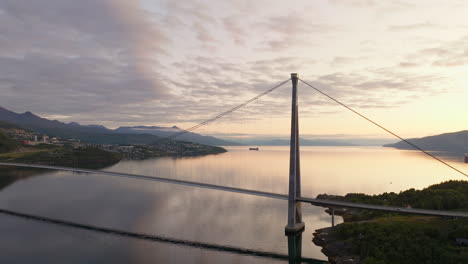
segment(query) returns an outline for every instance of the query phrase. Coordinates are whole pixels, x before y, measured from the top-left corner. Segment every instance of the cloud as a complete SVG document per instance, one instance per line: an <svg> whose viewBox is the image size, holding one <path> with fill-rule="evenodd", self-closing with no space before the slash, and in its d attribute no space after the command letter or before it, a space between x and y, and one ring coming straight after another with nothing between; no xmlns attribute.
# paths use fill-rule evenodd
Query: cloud
<svg viewBox="0 0 468 264"><path fill-rule="evenodd" d="M335 4L344 5L348 5L356 7L370 7L375 6L377 5L379 1L373 0L329 0L330 3Z"/></svg>
<svg viewBox="0 0 468 264"><path fill-rule="evenodd" d="M267 39L265 41L266 47L275 51L291 48L298 45L305 45L310 42L309 37L315 33L321 33L323 35L333 31L340 30L340 27L324 23L312 22L308 20L308 18L301 13L295 12L291 12L286 15L277 15L271 16L265 21L258 24L258 27L262 28L264 32L270 33L264 37Z"/></svg>
<svg viewBox="0 0 468 264"><path fill-rule="evenodd" d="M431 29L436 27L438 26L432 23L426 22L424 23L407 24L403 25L392 25L387 27L387 30L390 31L396 32L399 31L407 31L425 29Z"/></svg>
<svg viewBox="0 0 468 264"><path fill-rule="evenodd" d="M214 17L210 16L208 10L211 10L211 5L198 1L167 1L164 6L166 13L163 20L166 22L165 27L172 29L185 29L190 28L189 33L194 34L196 39L197 39L202 47L214 51L216 47L213 45L217 40L210 27L216 26L218 22ZM183 36L184 40L188 38L187 36Z"/></svg>
<svg viewBox="0 0 468 264"><path fill-rule="evenodd" d="M421 51L421 53L426 54L433 57L432 65L444 67L450 67L465 66L468 62L468 36L464 36L464 37L454 41L452 41L441 46L433 49L426 49Z"/></svg>
<svg viewBox="0 0 468 264"><path fill-rule="evenodd" d="M342 72L318 76L315 80L309 80L311 84L329 95L353 108L394 108L410 102L416 97L429 96L445 92L444 88L435 89L431 86L435 81L444 81L444 78L425 74L416 74L404 72L393 68L382 68L378 69L369 69L365 72L348 73ZM312 98L319 98L323 105L336 105L331 100L320 99L324 96L318 96L308 95Z"/></svg>
<svg viewBox="0 0 468 264"><path fill-rule="evenodd" d="M410 68L419 66L419 64L418 63L408 62L401 62L400 61L399 66L405 68Z"/></svg>
<svg viewBox="0 0 468 264"><path fill-rule="evenodd" d="M153 69L158 62L155 56L164 53L164 48L168 43L166 36L159 31L158 27L148 20L145 11L141 10L135 2L122 0L46 0L38 1L16 0L0 0L0 47L0 88L1 94L0 105L15 110L22 110L26 107L39 113L51 113L70 116L84 116L105 112L112 108L115 113L122 106L141 103L154 98L161 98L167 94L158 74Z"/></svg>
<svg viewBox="0 0 468 264"><path fill-rule="evenodd" d="M236 16L230 16L223 19L223 23L226 30L230 33L231 37L237 45L244 45L245 43L245 39L247 35L246 31L244 29L238 21L239 21L238 17Z"/></svg>
<svg viewBox="0 0 468 264"><path fill-rule="evenodd" d="M408 6L402 3L364 0L331 1L334 6L314 4L318 13L312 16L302 10L309 2L298 3L290 9L285 9L286 3L266 1L230 1L212 2L205 0L188 1L68 0L0 0L0 105L16 111L32 111L36 113L82 123L102 123L109 126L145 124L171 124L182 125L203 120L251 98L289 77L290 72L315 73L304 78L330 94L357 108L371 108L394 107L407 102L409 97L439 90L431 87L430 82L439 81L426 71L407 73L403 70L416 71L421 66L449 67L466 64L466 40L438 45L426 43L427 47L399 61L397 56L390 58L387 51L391 48L400 51L398 45L388 45L385 36L381 38L373 36L374 29L407 30L420 27L427 27L429 23L396 25L395 19L368 26L368 12L372 17L375 11L403 9ZM225 120L250 119L261 119L265 116L286 116L290 98L290 83ZM305 87L300 88L301 99L308 108L303 110L306 115L332 112L334 103ZM345 15L327 16L328 12L349 12L362 7L362 24L347 20ZM139 4L155 5L154 9L144 8ZM371 37L366 39L365 32L372 32ZM356 49L366 49L364 54Z"/></svg>
<svg viewBox="0 0 468 264"><path fill-rule="evenodd" d="M451 41L444 41L431 46L419 50L412 53L407 56L404 61L400 62L400 66L405 67L412 67L424 65L434 66L446 68L455 67L462 67L468 64L468 35L459 38Z"/></svg>
<svg viewBox="0 0 468 264"><path fill-rule="evenodd" d="M417 7L417 5L403 1L398 0L390 1L366 0L329 0L330 3L335 5L342 6L347 6L355 8L368 8L376 10L376 12L382 15L387 15L385 14L393 13L415 7Z"/></svg>

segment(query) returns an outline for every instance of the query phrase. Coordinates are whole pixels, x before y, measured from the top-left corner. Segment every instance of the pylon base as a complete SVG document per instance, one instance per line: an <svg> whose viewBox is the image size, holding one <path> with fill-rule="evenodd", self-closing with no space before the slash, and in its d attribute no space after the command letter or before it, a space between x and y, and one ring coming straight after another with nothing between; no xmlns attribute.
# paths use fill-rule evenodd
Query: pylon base
<svg viewBox="0 0 468 264"><path fill-rule="evenodd" d="M292 226L289 226L289 225L285 227L285 235L287 236L296 235L302 233L305 229L305 225L302 221L301 223L297 223Z"/></svg>

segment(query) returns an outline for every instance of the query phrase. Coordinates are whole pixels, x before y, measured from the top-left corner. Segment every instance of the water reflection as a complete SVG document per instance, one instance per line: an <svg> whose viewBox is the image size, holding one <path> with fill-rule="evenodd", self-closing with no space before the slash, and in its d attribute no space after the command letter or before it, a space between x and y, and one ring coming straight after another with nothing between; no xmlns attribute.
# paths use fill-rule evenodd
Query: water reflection
<svg viewBox="0 0 468 264"><path fill-rule="evenodd" d="M302 232L299 233L295 235L289 235L287 236L288 242L288 256L289 264L298 264L302 263Z"/></svg>
<svg viewBox="0 0 468 264"><path fill-rule="evenodd" d="M0 166L0 190L1 190L12 184L17 181L26 179L30 177L37 176L43 173L47 173L49 171L38 169L22 168L10 167Z"/></svg>
<svg viewBox="0 0 468 264"><path fill-rule="evenodd" d="M276 253L222 245L212 244L195 241L191 241L159 236L155 235L139 233L116 229L84 224L41 216L7 210L0 209L0 213L6 215L37 222L41 222L50 225L54 225L76 229L117 236L121 236L127 238L139 239L187 247L199 248L213 251L224 252L232 254L247 255L272 259L284 260L288 259L290 264L309 263L323 263L322 261L311 259L302 259L302 255L301 251L302 247L302 233L288 236L288 255L284 255Z"/></svg>
<svg viewBox="0 0 468 264"><path fill-rule="evenodd" d="M257 197L186 187L124 179L111 178L104 176L45 171L38 177L13 171L8 173L0 172L0 176L5 178L4 188L0 193L0 207L44 216L142 233L149 233L175 239L269 252L276 252L288 257L284 260L262 259L255 257L214 252L198 248L187 248L173 244L167 244L112 237L67 230L0 216L1 248L0 263L23 262L70 263L71 255L77 263L270 263L289 261L289 253L302 253L302 263L308 258L325 259L319 248L312 244L312 234L315 229L331 226L330 217L321 207L303 206L303 220L306 224L306 230L301 237L305 242L298 248L299 239L290 241L284 235L284 227L287 217L287 202ZM303 147L301 155L303 194L312 197L320 193L343 194L350 192L378 193L424 187L447 180L461 178L444 167L421 155L415 155L411 152L377 148L319 148ZM196 181L286 194L288 177L288 150L283 147L263 147L261 151L249 152L245 147L237 147L222 155L176 159L166 158L141 161L123 161L107 170ZM456 166L466 171L468 164L457 163ZM20 180L13 184L14 172ZM289 244L296 245L295 250L289 250Z"/></svg>

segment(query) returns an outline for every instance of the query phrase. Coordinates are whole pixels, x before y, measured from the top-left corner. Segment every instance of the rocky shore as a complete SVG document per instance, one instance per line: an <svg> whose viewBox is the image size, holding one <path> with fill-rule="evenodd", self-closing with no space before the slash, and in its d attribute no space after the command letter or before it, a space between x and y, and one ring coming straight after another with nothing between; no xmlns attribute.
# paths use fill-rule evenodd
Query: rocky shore
<svg viewBox="0 0 468 264"><path fill-rule="evenodd" d="M352 246L351 242L338 240L337 236L335 232L334 227L329 227L316 230L313 234L314 235L313 242L316 245L322 247L322 251L328 258L330 263L335 264L354 264L361 263L359 257L351 255Z"/></svg>
<svg viewBox="0 0 468 264"><path fill-rule="evenodd" d="M328 261L332 264L357 264L361 263L359 256L352 255L352 246L351 242L347 241L339 240L337 236L335 227L326 227L328 228L317 229L313 234L314 237L312 241L316 245L322 247L322 252L328 257ZM344 222L354 222L358 213L356 210L344 208L334 208L334 215L342 217ZM339 196L322 194L317 196L318 199L339 200L336 198L342 198ZM331 209L326 207L325 211L331 216Z"/></svg>

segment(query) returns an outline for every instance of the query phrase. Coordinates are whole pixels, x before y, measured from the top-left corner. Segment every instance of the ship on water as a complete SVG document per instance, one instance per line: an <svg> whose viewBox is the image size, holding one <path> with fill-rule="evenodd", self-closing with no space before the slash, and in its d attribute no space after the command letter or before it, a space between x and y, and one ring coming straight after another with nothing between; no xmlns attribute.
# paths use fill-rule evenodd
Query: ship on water
<svg viewBox="0 0 468 264"><path fill-rule="evenodd" d="M258 151L260 149L257 147L252 147L248 149L250 150L254 150Z"/></svg>

